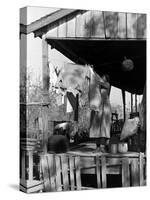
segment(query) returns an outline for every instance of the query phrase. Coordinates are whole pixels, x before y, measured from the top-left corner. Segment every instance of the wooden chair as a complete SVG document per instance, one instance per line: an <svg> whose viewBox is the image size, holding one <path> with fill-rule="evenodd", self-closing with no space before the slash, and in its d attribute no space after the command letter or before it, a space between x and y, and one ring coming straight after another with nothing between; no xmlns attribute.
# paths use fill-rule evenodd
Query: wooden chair
<svg viewBox="0 0 150 200"><path fill-rule="evenodd" d="M81 186L81 182L80 165L80 157L78 156L69 155L65 154L47 154L41 156L41 170L44 183L43 191L61 191L74 190L89 189L91 188L86 188Z"/></svg>

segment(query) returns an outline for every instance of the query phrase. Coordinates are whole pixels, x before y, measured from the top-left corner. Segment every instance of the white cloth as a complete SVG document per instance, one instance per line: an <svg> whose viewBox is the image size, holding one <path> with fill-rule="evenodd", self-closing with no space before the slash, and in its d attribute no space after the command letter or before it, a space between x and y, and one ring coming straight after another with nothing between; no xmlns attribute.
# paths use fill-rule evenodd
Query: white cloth
<svg viewBox="0 0 150 200"><path fill-rule="evenodd" d="M62 94L59 94L56 98L56 102L58 106L61 106L62 104Z"/></svg>
<svg viewBox="0 0 150 200"><path fill-rule="evenodd" d="M97 73L94 72L92 68L88 69L90 70L90 77L89 92L89 102L91 110L99 111L100 110L101 100L100 85L101 78L100 77Z"/></svg>
<svg viewBox="0 0 150 200"><path fill-rule="evenodd" d="M66 112L68 113L73 112L73 109L70 103L68 98L67 97L66 104Z"/></svg>
<svg viewBox="0 0 150 200"><path fill-rule="evenodd" d="M82 84L83 84L85 79L86 73L87 70L85 66L71 63L65 63L63 69L61 71L60 75L59 80L62 80L62 83L63 87L68 89L69 88L75 89L76 88L80 88L82 92Z"/></svg>

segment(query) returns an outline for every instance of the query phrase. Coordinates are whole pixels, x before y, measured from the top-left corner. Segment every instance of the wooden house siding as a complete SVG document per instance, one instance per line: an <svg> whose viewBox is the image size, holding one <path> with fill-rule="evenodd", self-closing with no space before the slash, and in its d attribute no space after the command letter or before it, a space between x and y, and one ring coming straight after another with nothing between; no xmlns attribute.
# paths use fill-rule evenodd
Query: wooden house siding
<svg viewBox="0 0 150 200"><path fill-rule="evenodd" d="M109 39L146 39L146 14L126 13L113 12L93 11L81 11L73 15L71 14L61 19L59 19L55 25L47 27L47 29L43 29L35 31L35 35L37 36L41 36L45 31L46 34L46 38L48 39L52 37L63 38L61 37L68 38L86 38Z"/></svg>

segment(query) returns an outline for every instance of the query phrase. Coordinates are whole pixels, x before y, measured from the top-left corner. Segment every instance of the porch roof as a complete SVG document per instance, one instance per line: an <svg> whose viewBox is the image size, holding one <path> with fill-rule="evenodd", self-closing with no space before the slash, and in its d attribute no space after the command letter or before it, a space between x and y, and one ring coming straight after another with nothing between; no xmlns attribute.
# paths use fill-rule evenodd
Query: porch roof
<svg viewBox="0 0 150 200"><path fill-rule="evenodd" d="M94 66L94 70L99 74L106 73L110 75L110 81L112 85L118 88L125 90L129 92L138 94L142 94L146 78L146 40L123 40L125 39L119 40L115 39L107 40L94 39L74 38L50 38L52 39L47 39L48 43L53 47L51 48L55 48L76 63L81 64L90 64ZM132 71L126 72L122 70L122 62L125 56L133 61L134 67Z"/></svg>

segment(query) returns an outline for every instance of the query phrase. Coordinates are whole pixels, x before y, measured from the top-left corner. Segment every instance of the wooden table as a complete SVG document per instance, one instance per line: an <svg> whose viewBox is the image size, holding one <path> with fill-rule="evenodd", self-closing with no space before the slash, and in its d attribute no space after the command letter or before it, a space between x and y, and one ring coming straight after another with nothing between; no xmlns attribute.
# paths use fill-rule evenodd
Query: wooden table
<svg viewBox="0 0 150 200"><path fill-rule="evenodd" d="M92 153L95 148L95 144L91 143L85 143L79 145L67 153L77 155L81 156L80 157L81 169L81 173L84 174L96 174L97 176L97 187L107 187L107 177L106 179L107 174L120 174L122 177L122 185L123 187L132 186L137 186L144 185L144 173L145 159L145 155L142 153L133 152L121 153L114 154L108 153Z"/></svg>

